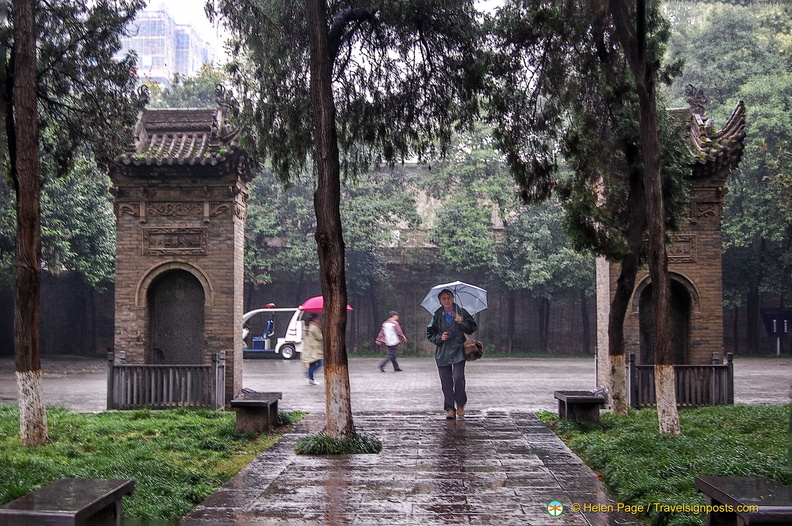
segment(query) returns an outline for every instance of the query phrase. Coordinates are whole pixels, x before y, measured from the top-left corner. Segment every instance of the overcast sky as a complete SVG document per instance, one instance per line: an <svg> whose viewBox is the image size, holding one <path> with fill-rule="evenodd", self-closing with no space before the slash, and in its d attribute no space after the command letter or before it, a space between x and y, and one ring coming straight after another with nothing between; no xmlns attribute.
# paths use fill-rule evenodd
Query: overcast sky
<svg viewBox="0 0 792 526"><path fill-rule="evenodd" d="M147 10L163 10L169 13L176 23L191 25L201 37L212 45L216 54L221 54L223 50L222 45L224 38L222 31L212 25L208 20L204 11L205 0L151 0L147 6Z"/></svg>
<svg viewBox="0 0 792 526"><path fill-rule="evenodd" d="M222 29L214 26L208 21L204 11L205 0L150 0L147 9L152 10L164 10L170 13L171 17L178 23L191 25L202 37L213 46L217 55L223 55L222 45L225 38ZM491 10L495 7L503 4L504 0L478 0L477 4L480 10Z"/></svg>

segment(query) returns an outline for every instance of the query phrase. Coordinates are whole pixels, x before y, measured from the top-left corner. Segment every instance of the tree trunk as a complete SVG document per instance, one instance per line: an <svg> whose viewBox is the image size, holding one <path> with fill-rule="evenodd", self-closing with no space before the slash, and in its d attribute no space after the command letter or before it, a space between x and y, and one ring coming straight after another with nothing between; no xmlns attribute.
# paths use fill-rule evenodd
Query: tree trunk
<svg viewBox="0 0 792 526"><path fill-rule="evenodd" d="M733 309L734 314L733 317L732 329L733 333L733 351L732 351L734 355L738 355L739 343L739 331L738 320L739 308L735 306Z"/></svg>
<svg viewBox="0 0 792 526"><path fill-rule="evenodd" d="M591 350L590 343L591 332L590 327L590 322L588 312L586 290L583 288L580 289L580 301L582 320L583 342L583 353L586 355L590 354Z"/></svg>
<svg viewBox="0 0 792 526"><path fill-rule="evenodd" d="M634 289L639 259L637 254L631 254L623 259L615 293L611 303L608 326L609 356L611 371L611 386L610 399L611 409L616 415L627 416L629 405L626 370L624 334L624 322L630 299Z"/></svg>
<svg viewBox="0 0 792 526"><path fill-rule="evenodd" d="M746 300L746 350L749 355L753 355L758 354L759 328L758 323L760 315L760 305L758 285L758 280L753 280L750 285Z"/></svg>
<svg viewBox="0 0 792 526"><path fill-rule="evenodd" d="M648 262L652 285L652 296L655 326L655 387L660 433L678 435L681 431L676 403L674 369L674 353L672 329L670 321L670 281L668 276L665 237L665 212L662 189L660 150L658 131L656 99L656 72L658 64L649 64L646 54L646 9L645 0L637 0L636 16L625 16L630 12L621 4L613 13L619 39L625 49L635 80L639 104L639 123L644 171L648 225ZM636 20L635 29L629 26L629 20Z"/></svg>
<svg viewBox="0 0 792 526"><path fill-rule="evenodd" d="M507 306L506 335L506 353L510 355L513 351L515 324L515 296L514 291L510 289L507 293Z"/></svg>
<svg viewBox="0 0 792 526"><path fill-rule="evenodd" d="M629 180L627 242L632 252L622 259L620 273L609 313L608 333L609 347L608 351L611 369L611 410L619 416L627 416L629 407L629 397L627 383L624 332L624 323L629 307L629 301L632 296L643 250L643 236L646 220L646 196L642 174L634 170L630 175ZM625 145L625 154L630 156L638 154L631 145Z"/></svg>
<svg viewBox="0 0 792 526"><path fill-rule="evenodd" d="M542 298L540 301L540 345L539 352L543 354L548 354L549 350L549 330L550 308L550 301L546 298Z"/></svg>
<svg viewBox="0 0 792 526"><path fill-rule="evenodd" d="M318 186L313 198L317 222L316 236L320 268L320 282L324 303L324 365L327 423L327 434L331 439L354 435L347 354L345 345L347 293L345 275L345 256L340 213L340 167L332 83L333 59L328 41L327 8L325 0L307 0L306 7L310 53L310 87L313 112L315 151L314 156L318 174Z"/></svg>
<svg viewBox="0 0 792 526"><path fill-rule="evenodd" d="M19 403L21 442L27 446L38 446L49 442L39 351L39 317L41 280L40 257L40 195L36 85L35 0L23 0L14 3L13 106L16 119L13 138L8 138L13 162L12 172L17 194L17 221L15 305L15 361Z"/></svg>

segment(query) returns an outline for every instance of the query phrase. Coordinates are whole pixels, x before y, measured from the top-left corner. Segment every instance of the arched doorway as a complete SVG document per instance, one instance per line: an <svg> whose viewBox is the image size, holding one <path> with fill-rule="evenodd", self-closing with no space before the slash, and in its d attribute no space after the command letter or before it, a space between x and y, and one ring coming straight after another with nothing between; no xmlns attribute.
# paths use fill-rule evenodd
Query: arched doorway
<svg viewBox="0 0 792 526"><path fill-rule="evenodd" d="M671 328L676 364L689 364L690 336L690 325L692 306L692 300L691 295L687 287L676 279L671 279ZM649 365L655 363L654 315L652 301L652 285L648 284L640 291L639 304L640 364Z"/></svg>
<svg viewBox="0 0 792 526"><path fill-rule="evenodd" d="M202 364L204 332L204 290L199 280L189 272L177 269L166 272L157 277L148 289L149 325L149 345L147 362L155 364Z"/></svg>

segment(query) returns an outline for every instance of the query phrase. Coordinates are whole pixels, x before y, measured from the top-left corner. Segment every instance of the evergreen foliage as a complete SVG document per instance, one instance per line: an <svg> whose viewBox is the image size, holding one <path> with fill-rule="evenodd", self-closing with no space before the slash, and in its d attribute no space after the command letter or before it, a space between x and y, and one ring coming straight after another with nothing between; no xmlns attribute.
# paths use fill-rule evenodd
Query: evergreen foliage
<svg viewBox="0 0 792 526"><path fill-rule="evenodd" d="M684 73L673 85L672 93L680 94L684 85L693 84L709 98L706 108L715 123L724 122L739 100L746 104L746 128L745 151L739 167L727 179L723 228L724 306L733 308L746 307L748 319L746 339L749 352L756 352L762 332L758 324L761 294L771 294L783 306L789 306L792 292L792 194L789 175L792 171L792 9L789 5L767 5L735 6L720 4L672 4L666 8L675 25L669 52L673 57L684 58L686 65Z"/></svg>
<svg viewBox="0 0 792 526"><path fill-rule="evenodd" d="M382 2L365 1L347 2L333 0L328 3L328 29L333 61L333 84L342 172L354 175L373 164L396 162L447 151L453 129L471 125L479 109L475 95L483 88L484 68L478 15L471 1L457 0L439 3L430 0ZM214 0L216 13L235 35L231 48L233 60L229 68L241 105L240 120L252 125L250 151L262 159L269 159L273 171L283 182L300 172L313 152L313 127L305 124L313 113L308 86L308 45L305 9L303 4L286 0L273 0L265 2L236 2Z"/></svg>
<svg viewBox="0 0 792 526"><path fill-rule="evenodd" d="M496 87L489 109L489 117L495 122L494 135L497 146L504 151L524 202L544 201L556 190L566 212L566 228L577 249L590 251L618 261L635 250L627 240L630 223L630 179L642 171L635 85L627 67L626 59L606 13L598 10L596 3L572 6L561 2L518 1L509 3L499 11L494 31L497 52L493 76ZM675 229L686 200L684 176L687 172L682 126L668 115L660 114L668 229ZM660 61L668 35L668 26L657 9L651 9L648 18L649 54ZM660 73L661 79L669 79L679 72L680 63L670 63ZM569 164L563 171L562 158Z"/></svg>
<svg viewBox="0 0 792 526"><path fill-rule="evenodd" d="M234 434L234 413L199 409L179 409L159 411L142 410L110 412L96 414L76 413L56 408L48 409L51 443L35 448L23 448L15 434L19 413L16 406L0 405L0 486L0 504L4 504L63 477L111 478L129 478L135 481L135 493L124 498L124 519L149 523L171 523L178 520L215 491L260 454L277 442L283 429L278 429L267 435L251 436ZM278 426L289 425L300 421L306 415L298 412L278 412Z"/></svg>
<svg viewBox="0 0 792 526"><path fill-rule="evenodd" d="M59 175L65 173L70 169L74 154L89 146L100 163L113 158L131 139L131 129L145 100L145 95L136 91L135 56L115 58L120 49L120 38L126 26L145 5L144 0L103 0L89 4L76 0L37 3L36 19L38 34L37 94L43 154L50 157ZM9 85L14 74L13 64L3 64L4 82ZM2 36L5 47L9 48L14 45L9 33ZM6 98L3 109L11 112L12 102ZM53 134L44 132L53 128Z"/></svg>
<svg viewBox="0 0 792 526"><path fill-rule="evenodd" d="M146 98L135 91L134 56L116 58L123 29L145 3L139 0L107 0L88 4L70 0L37 4L38 56L36 88L39 114L42 191L42 261L49 272L77 271L89 285L101 287L112 281L114 246L112 211L106 189L110 184L98 166L114 157L131 139L130 131ZM16 196L12 187L4 185L0 191L5 197L0 205L0 282L11 283L14 272L14 254L16 227L14 204ZM10 90L14 74L13 64L2 59L0 66L3 87L0 91L0 108L5 114L6 123L0 148L0 161L10 175L9 143L15 136L8 133L13 107ZM15 46L9 26L0 27L0 42L5 49Z"/></svg>
<svg viewBox="0 0 792 526"><path fill-rule="evenodd" d="M159 108L205 108L217 106L216 95L216 89L217 85L226 87L230 82L228 75L222 70L205 64L194 76L187 76L176 73L169 88L163 88L160 84L150 81L144 81L144 85L148 88L150 95L148 107Z"/></svg>
<svg viewBox="0 0 792 526"><path fill-rule="evenodd" d="M790 405L780 406L714 406L679 410L684 431L681 436L672 437L657 435L657 412L653 409L632 410L627 418L620 418L610 413L602 413L600 423L584 425L560 419L553 413L542 412L538 416L555 429L556 433L593 469L602 475L602 479L622 504L645 507L640 515L652 525L675 526L699 526L704 524L704 514L677 510L676 505L701 506L706 505L705 496L694 489L694 476L766 476L788 485L792 479L786 459L789 444L789 429Z"/></svg>

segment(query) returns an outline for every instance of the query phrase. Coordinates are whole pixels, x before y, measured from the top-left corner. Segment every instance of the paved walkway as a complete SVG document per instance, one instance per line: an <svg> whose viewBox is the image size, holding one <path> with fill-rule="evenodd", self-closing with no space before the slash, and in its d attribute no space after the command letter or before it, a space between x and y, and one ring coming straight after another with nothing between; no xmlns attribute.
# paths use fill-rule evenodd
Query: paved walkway
<svg viewBox="0 0 792 526"><path fill-rule="evenodd" d="M185 525L355 524L376 525L488 524L538 526L606 526L643 524L632 515L618 511L618 504L590 469L533 415L538 410L557 410L552 391L590 389L596 385L593 359L487 359L467 364L468 413L463 421L445 421L435 363L432 359L400 359L404 372L379 372L376 358L352 358L349 365L354 420L357 431L381 439L384 448L380 454L324 457L295 455L293 449L297 439L324 429L325 394L323 386L308 386L301 362L273 359L244 361L244 387L260 391L282 391L281 410L303 410L310 415L272 448L265 452L182 520ZM103 411L106 406L106 367L104 361L77 357L42 358L46 403L61 405L77 411ZM787 358L735 359L735 402L739 404L789 404L792 373L792 360ZM12 359L0 359L0 403L14 403L17 397ZM548 503L557 500L565 507L559 518L548 515Z"/></svg>
<svg viewBox="0 0 792 526"><path fill-rule="evenodd" d="M553 390L591 389L595 385L593 359L518 359L484 360L467 364L468 411L464 421L445 421L434 360L401 359L402 372L378 372L376 359L354 359L350 361L350 382L356 431L379 438L384 445L381 454L332 457L297 456L292 449L299 438L324 429L324 388L308 385L302 377L302 365L291 360L249 360L245 362L245 386L259 391L283 391L282 409L299 409L311 413L308 419L199 506L181 522L185 525L355 524L380 525L487 524L537 526L607 526L644 524L634 516L617 510L619 506L590 469L532 414L538 410L556 410ZM738 403L786 403L789 399L792 359L748 361L735 379ZM565 508L560 517L549 516L548 503L558 500Z"/></svg>
<svg viewBox="0 0 792 526"><path fill-rule="evenodd" d="M632 515L615 511L573 511L573 506L595 505L616 509L617 505L595 474L530 412L472 411L462 420L448 421L436 413L391 412L354 414L357 432L378 437L384 445L379 455L297 456L292 450L299 437L320 430L324 422L316 414L257 459L184 518L182 525L226 525L316 524L401 525L482 524L535 526L644 525ZM561 516L551 517L546 509L551 501L560 501L565 507Z"/></svg>

